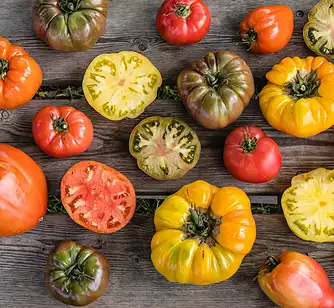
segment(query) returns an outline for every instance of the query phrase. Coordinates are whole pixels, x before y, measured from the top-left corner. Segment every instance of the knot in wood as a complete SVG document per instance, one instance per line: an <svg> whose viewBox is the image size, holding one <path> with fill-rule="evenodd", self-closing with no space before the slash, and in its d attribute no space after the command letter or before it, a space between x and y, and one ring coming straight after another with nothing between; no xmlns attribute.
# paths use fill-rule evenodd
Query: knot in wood
<svg viewBox="0 0 334 308"><path fill-rule="evenodd" d="M148 41L145 39L140 38L136 38L133 42L133 47L137 50L143 52L147 50L148 46Z"/></svg>

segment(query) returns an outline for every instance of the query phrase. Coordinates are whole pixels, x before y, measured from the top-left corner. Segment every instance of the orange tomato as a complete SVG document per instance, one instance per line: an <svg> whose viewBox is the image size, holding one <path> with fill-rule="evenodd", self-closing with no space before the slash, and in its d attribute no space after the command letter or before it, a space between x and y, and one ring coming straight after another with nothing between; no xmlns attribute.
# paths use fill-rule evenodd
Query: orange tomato
<svg viewBox="0 0 334 308"><path fill-rule="evenodd" d="M48 200L47 185L45 177L43 172L36 162L23 152L16 148L6 144L0 144L0 236L6 236L19 234L27 231L37 225L41 217L45 215L47 208Z"/></svg>
<svg viewBox="0 0 334 308"><path fill-rule="evenodd" d="M289 41L292 35L294 26L294 16L292 11L288 6L282 5L274 5L272 6L263 6L254 10L247 16L243 20L240 25L240 32L243 42L249 45L249 49L255 53L265 54L274 53L285 47Z"/></svg>
<svg viewBox="0 0 334 308"><path fill-rule="evenodd" d="M29 102L34 96L42 83L42 71L37 63L23 48L13 45L6 39L0 37L0 109L14 109Z"/></svg>

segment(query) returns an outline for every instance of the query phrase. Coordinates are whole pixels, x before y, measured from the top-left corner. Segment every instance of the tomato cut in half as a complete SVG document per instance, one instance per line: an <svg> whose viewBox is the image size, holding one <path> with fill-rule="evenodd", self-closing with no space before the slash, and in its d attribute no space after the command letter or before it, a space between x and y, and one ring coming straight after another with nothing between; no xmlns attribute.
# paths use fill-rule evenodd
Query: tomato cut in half
<svg viewBox="0 0 334 308"><path fill-rule="evenodd" d="M83 161L76 164L69 169L64 176L61 183L61 199L64 206L70 216L75 222L84 227L98 233L112 233L124 227L131 219L135 211L136 205L136 198L135 191L131 183L123 174L112 168L104 164L94 161Z"/></svg>
<svg viewBox="0 0 334 308"><path fill-rule="evenodd" d="M162 76L156 67L144 56L138 53L130 51L123 51L119 53L103 54L98 56L91 62L85 73L83 81L83 88L84 94L89 104L104 117L110 120L121 120L124 118L135 118L141 114L147 106L153 102L156 98L158 89L162 83Z"/></svg>
<svg viewBox="0 0 334 308"><path fill-rule="evenodd" d="M138 167L147 174L153 178L160 180L168 180L181 178L190 170L195 167L199 159L201 149L201 145L196 133L183 121L179 119L171 117L161 117L155 116L144 119L132 131L129 142L129 148L131 155L137 159Z"/></svg>

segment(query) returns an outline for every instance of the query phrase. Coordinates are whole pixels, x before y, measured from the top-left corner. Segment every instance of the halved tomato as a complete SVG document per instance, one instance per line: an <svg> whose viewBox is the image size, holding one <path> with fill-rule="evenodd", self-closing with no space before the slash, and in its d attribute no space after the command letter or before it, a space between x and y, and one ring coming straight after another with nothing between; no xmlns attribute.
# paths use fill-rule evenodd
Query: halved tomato
<svg viewBox="0 0 334 308"><path fill-rule="evenodd" d="M123 174L112 168L104 164L94 161L83 161L76 164L69 169L64 176L61 183L61 200L69 215L75 222L84 227L98 233L112 233L124 227L129 222L133 215L136 207L136 198L135 191L131 183Z"/></svg>
<svg viewBox="0 0 334 308"><path fill-rule="evenodd" d="M83 88L84 94L89 104L98 112L103 116L111 120L120 120L124 118L135 118L141 114L147 106L153 102L157 95L157 91L162 83L162 78L160 73L156 67L144 56L138 53L130 51L123 51L119 53L103 54L98 56L91 62L85 73L83 81Z"/></svg>
<svg viewBox="0 0 334 308"><path fill-rule="evenodd" d="M161 117L155 116L144 119L132 131L129 142L129 148L131 155L137 159L138 167L147 174L153 178L160 180L168 180L181 178L190 170L195 167L199 159L201 149L201 145L196 133L183 121L179 119L171 117Z"/></svg>

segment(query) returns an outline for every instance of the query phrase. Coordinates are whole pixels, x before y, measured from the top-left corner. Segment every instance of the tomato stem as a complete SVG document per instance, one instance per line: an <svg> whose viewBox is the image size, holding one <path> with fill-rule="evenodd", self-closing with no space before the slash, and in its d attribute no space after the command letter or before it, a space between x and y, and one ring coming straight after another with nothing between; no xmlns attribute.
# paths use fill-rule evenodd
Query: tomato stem
<svg viewBox="0 0 334 308"><path fill-rule="evenodd" d="M248 51L250 51L254 42L256 42L257 38L257 34L253 28L251 28L248 32L248 33L241 34L242 43L245 44L247 44L249 46Z"/></svg>
<svg viewBox="0 0 334 308"><path fill-rule="evenodd" d="M9 69L9 65L8 60L4 59L1 59L0 57L0 79L4 80L7 73Z"/></svg>
<svg viewBox="0 0 334 308"><path fill-rule="evenodd" d="M175 15L179 17L184 19L188 18L191 13L190 7L185 4L186 3L181 3L177 2L175 8L175 12L174 10Z"/></svg>
<svg viewBox="0 0 334 308"><path fill-rule="evenodd" d="M61 10L65 13L71 13L75 11L76 11L77 8L79 3L82 1L80 0L58 0L58 3Z"/></svg>
<svg viewBox="0 0 334 308"><path fill-rule="evenodd" d="M318 89L320 85L320 80L319 80L317 75L317 71L312 71L303 77L302 76L299 70L298 69L296 76L294 80L286 84L285 87L289 95L290 95L296 99L313 97L314 96L318 96Z"/></svg>
<svg viewBox="0 0 334 308"><path fill-rule="evenodd" d="M60 117L57 119L55 119L53 114L50 116L53 122L54 129L55 129L57 133L63 133L68 132L68 129L69 127L67 122L64 118Z"/></svg>
<svg viewBox="0 0 334 308"><path fill-rule="evenodd" d="M247 135L247 131L245 129L244 132L244 141L240 142L240 145L244 153L253 153L258 146L257 143L257 138L255 137L251 138L251 137Z"/></svg>

